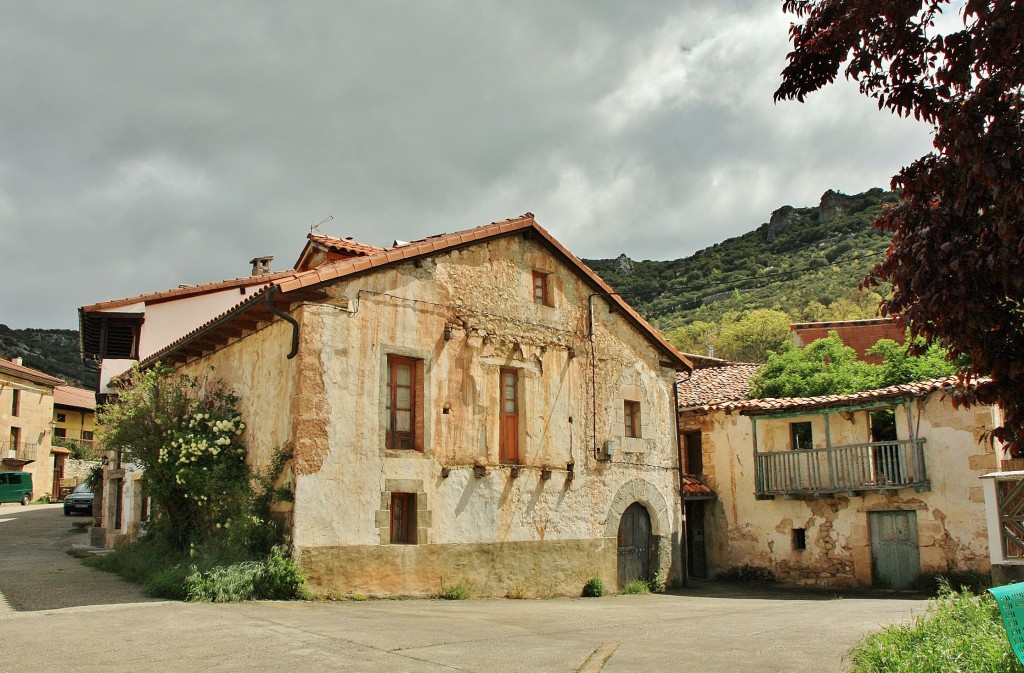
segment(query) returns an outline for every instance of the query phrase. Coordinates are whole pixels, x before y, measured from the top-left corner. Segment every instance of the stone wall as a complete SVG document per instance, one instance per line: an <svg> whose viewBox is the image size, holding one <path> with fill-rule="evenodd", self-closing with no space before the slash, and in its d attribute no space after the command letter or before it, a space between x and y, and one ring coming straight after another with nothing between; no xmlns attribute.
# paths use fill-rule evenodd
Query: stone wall
<svg viewBox="0 0 1024 673"><path fill-rule="evenodd" d="M920 493L906 488L895 491L833 494L817 498L756 500L753 437L750 417L722 412L682 414L682 428L702 431L706 482L718 492L718 500L708 507L706 541L711 575L745 564L770 569L782 580L795 583L836 586L871 585L872 561L868 520L870 512L911 510L916 512L921 573L989 571L987 534L980 476L996 467L995 451L981 435L998 422L991 407L955 410L940 391L912 403L912 416L919 437L926 438L925 457L931 489ZM761 416L756 425L760 450L787 450L789 422L811 421L816 444L823 442L824 420L819 414L773 420ZM854 411L830 415L832 446L868 442L867 411ZM898 437L908 438L908 422L901 408L897 409ZM805 530L806 550L794 550L793 533L793 528Z"/></svg>
<svg viewBox="0 0 1024 673"><path fill-rule="evenodd" d="M340 281L327 288L328 300L293 307L301 328L298 358L285 360L291 329L281 321L185 367L195 376L211 368L238 391L254 461L264 460L272 446L288 440L296 451L292 467L296 495L291 530L298 558L310 574L312 587L327 592L435 594L440 582L472 584L478 595L578 594L587 577L598 575L615 585L617 520L632 501L644 504L657 541L652 552L652 570L670 579L680 577L678 463L672 394L674 374L651 344L601 297L594 297L594 339L589 339L591 289L545 247L522 236L510 236ZM421 361L416 450L390 450L385 445L388 354ZM500 372L505 367L518 373L520 463L504 464L499 457ZM414 494L417 509L415 544L391 544L391 495ZM624 399L641 403L640 438L624 438ZM532 301L533 271L547 273L551 306ZM610 438L619 449L610 461L598 459Z"/></svg>

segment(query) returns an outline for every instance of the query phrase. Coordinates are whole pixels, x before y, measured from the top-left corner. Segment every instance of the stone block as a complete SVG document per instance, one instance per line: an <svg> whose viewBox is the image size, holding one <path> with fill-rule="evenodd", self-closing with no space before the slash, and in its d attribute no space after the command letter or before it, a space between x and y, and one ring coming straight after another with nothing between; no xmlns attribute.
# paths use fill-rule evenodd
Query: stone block
<svg viewBox="0 0 1024 673"><path fill-rule="evenodd" d="M982 487L971 487L969 490L969 500L973 502L984 503L984 491Z"/></svg>
<svg viewBox="0 0 1024 673"><path fill-rule="evenodd" d="M997 463L995 455L991 452L986 454L978 454L969 456L968 461L969 469L974 470L980 470L991 471L997 469Z"/></svg>
<svg viewBox="0 0 1024 673"><path fill-rule="evenodd" d="M379 510L375 512L375 526L378 528L388 527L390 524L390 510Z"/></svg>

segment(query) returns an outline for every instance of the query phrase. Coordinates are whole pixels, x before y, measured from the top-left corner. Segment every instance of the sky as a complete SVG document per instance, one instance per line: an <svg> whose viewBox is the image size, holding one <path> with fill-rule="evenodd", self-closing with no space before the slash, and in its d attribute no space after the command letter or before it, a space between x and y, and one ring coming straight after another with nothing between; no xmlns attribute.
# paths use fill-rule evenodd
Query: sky
<svg viewBox="0 0 1024 673"><path fill-rule="evenodd" d="M780 205L814 206L828 188L850 194L888 185L892 174L930 150L930 128L883 112L845 80L801 103L772 101L788 48L788 18L772 0L576 1L301 2L181 0L175 2L37 1L0 3L0 252L6 291L0 295L0 322L14 328L77 328L78 306L188 284L248 275L253 256L274 255L273 270L292 267L313 224L323 233L379 245L465 229L529 212L573 253L584 258L675 259L758 227Z"/></svg>

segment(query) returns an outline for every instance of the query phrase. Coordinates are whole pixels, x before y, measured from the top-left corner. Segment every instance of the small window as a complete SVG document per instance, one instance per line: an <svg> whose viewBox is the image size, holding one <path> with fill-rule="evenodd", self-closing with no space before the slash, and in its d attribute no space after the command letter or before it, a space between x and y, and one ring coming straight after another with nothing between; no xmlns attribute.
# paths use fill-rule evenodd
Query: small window
<svg viewBox="0 0 1024 673"><path fill-rule="evenodd" d="M685 439L686 473L692 475L699 475L703 474L702 436L698 431L697 433L689 433L685 435Z"/></svg>
<svg viewBox="0 0 1024 673"><path fill-rule="evenodd" d="M794 528L792 531L792 546L793 550L800 551L806 550L806 530L803 528Z"/></svg>
<svg viewBox="0 0 1024 673"><path fill-rule="evenodd" d="M53 431L55 438L66 438L66 428L62 428L56 427Z"/></svg>
<svg viewBox="0 0 1024 673"><path fill-rule="evenodd" d="M417 544L416 525L416 493L391 493L390 520L390 539L392 544Z"/></svg>
<svg viewBox="0 0 1024 673"><path fill-rule="evenodd" d="M91 441L94 439L94 435L93 431L83 430L81 433L81 439L84 440Z"/></svg>
<svg viewBox="0 0 1024 673"><path fill-rule="evenodd" d="M66 422L66 414L61 413L57 413L59 414L56 414L56 422L60 422L61 423Z"/></svg>
<svg viewBox="0 0 1024 673"><path fill-rule="evenodd" d="M640 403L636 401L624 400L624 436L632 438L641 438L641 420Z"/></svg>
<svg viewBox="0 0 1024 673"><path fill-rule="evenodd" d="M421 361L392 355L387 355L387 388L385 392L386 420L386 448L396 450L416 450L421 448L419 437L420 433L419 424L421 420L418 407L421 396Z"/></svg>
<svg viewBox="0 0 1024 673"><path fill-rule="evenodd" d="M21 391L17 389L12 390L13 395L12 400L11 415L17 417L20 413L20 403Z"/></svg>
<svg viewBox="0 0 1024 673"><path fill-rule="evenodd" d="M549 283L549 274L544 272L534 270L532 273L533 285L533 299L535 303L547 306L552 306L551 301Z"/></svg>
<svg viewBox="0 0 1024 673"><path fill-rule="evenodd" d="M790 424L791 445L791 449L796 450L808 450L813 448L813 443L812 426L811 422L797 422Z"/></svg>

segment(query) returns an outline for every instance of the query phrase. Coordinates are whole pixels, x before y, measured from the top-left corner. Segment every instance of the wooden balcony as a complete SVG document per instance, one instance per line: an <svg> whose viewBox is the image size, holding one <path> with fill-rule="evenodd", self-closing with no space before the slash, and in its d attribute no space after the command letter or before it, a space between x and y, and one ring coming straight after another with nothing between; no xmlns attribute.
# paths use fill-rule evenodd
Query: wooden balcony
<svg viewBox="0 0 1024 673"><path fill-rule="evenodd" d="M0 461L11 461L17 463L26 463L35 461L37 457L38 444L23 442L13 442L6 440L0 442Z"/></svg>
<svg viewBox="0 0 1024 673"><path fill-rule="evenodd" d="M796 450L756 453L756 497L771 498L777 496L816 496L835 493L854 493L912 488L920 492L930 489L924 455L924 439L846 445L808 450Z"/></svg>

